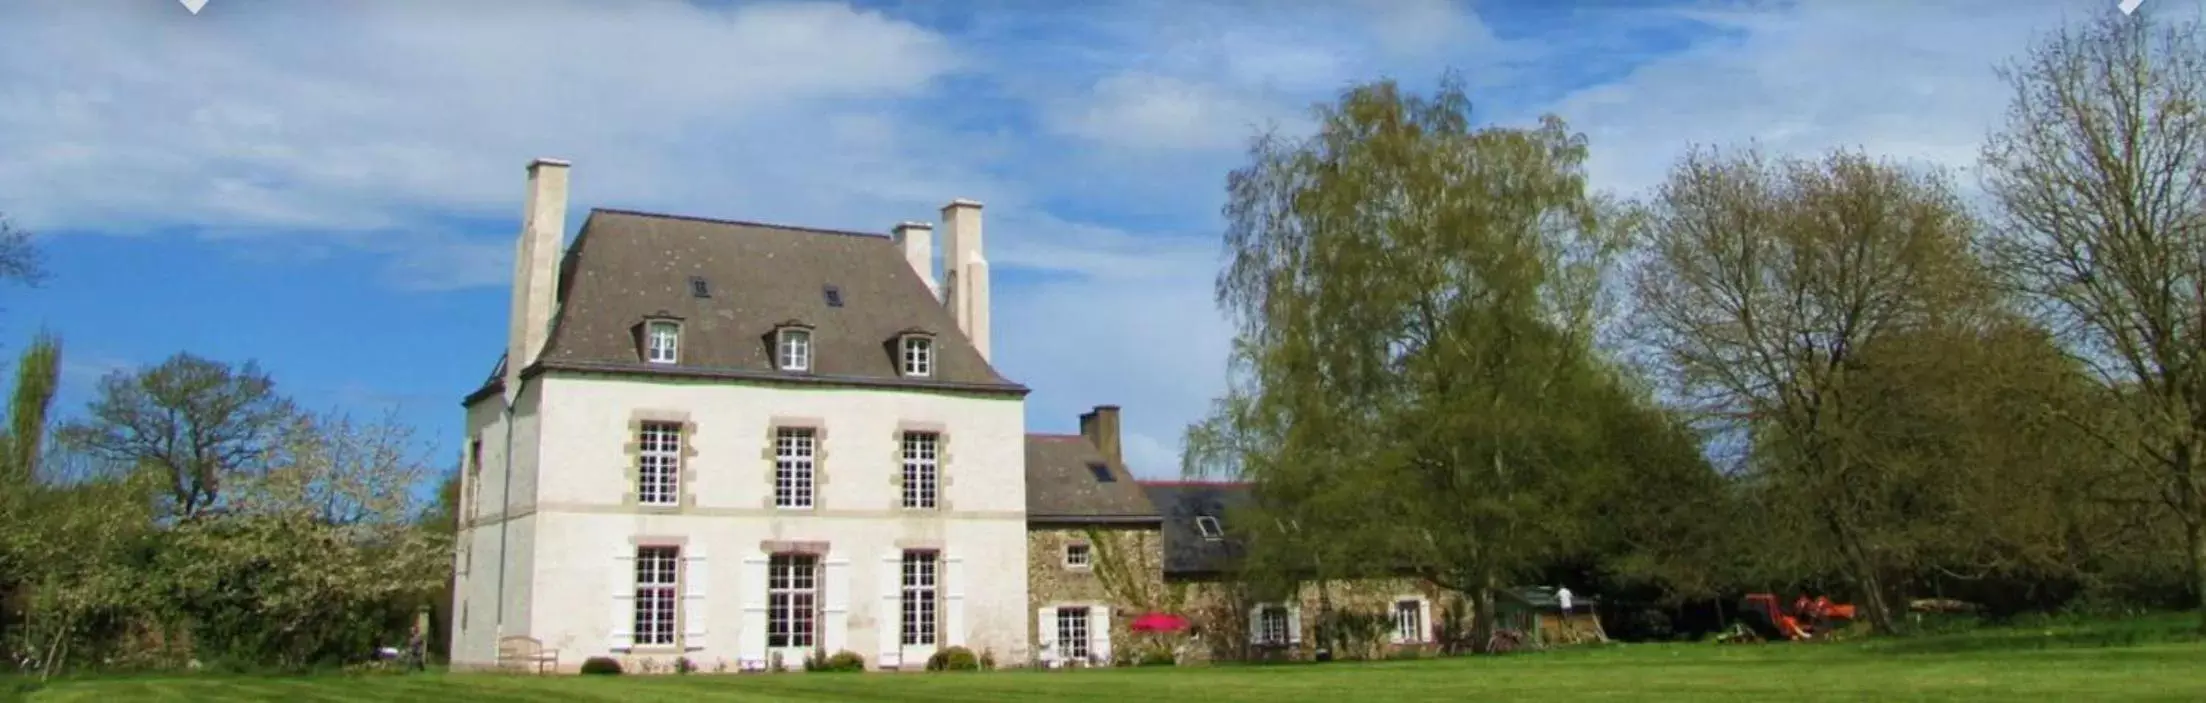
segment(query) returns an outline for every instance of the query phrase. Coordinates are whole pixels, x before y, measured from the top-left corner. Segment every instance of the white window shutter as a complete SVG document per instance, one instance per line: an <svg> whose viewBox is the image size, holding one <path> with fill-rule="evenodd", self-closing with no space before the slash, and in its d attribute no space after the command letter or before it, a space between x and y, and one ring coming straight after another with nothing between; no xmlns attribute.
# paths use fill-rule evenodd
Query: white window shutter
<svg viewBox="0 0 2206 703"><path fill-rule="evenodd" d="M1298 645L1302 642L1301 610L1299 605L1291 605L1288 609L1288 644Z"/></svg>
<svg viewBox="0 0 2206 703"><path fill-rule="evenodd" d="M738 632L738 656L744 669L765 668L767 660L767 596L769 556L762 554L746 556L743 561L737 590L741 597L743 611Z"/></svg>
<svg viewBox="0 0 2206 703"><path fill-rule="evenodd" d="M635 584L636 558L634 553L625 553L615 557L615 561L609 571L609 582L610 600L608 649L617 652L633 649L635 608Z"/></svg>
<svg viewBox="0 0 2206 703"><path fill-rule="evenodd" d="M966 646L965 609L965 571L962 556L954 554L947 556L944 566L945 572L941 585L944 591L944 642L950 646Z"/></svg>
<svg viewBox="0 0 2206 703"><path fill-rule="evenodd" d="M1045 666L1057 662L1057 629L1055 608L1045 607L1036 611L1038 657Z"/></svg>
<svg viewBox="0 0 2206 703"><path fill-rule="evenodd" d="M1411 633L1412 641L1422 643L1436 640L1431 633L1435 632L1436 628L1431 618L1431 604L1429 599L1420 599L1418 603L1419 607L1419 623L1422 631Z"/></svg>
<svg viewBox="0 0 2206 703"><path fill-rule="evenodd" d="M710 572L704 548L698 545L688 545L682 552L683 565L681 602L683 627L683 642L685 650L698 650L706 648L708 614L707 609L707 600L710 578Z"/></svg>
<svg viewBox="0 0 2206 703"><path fill-rule="evenodd" d="M880 594L875 618L879 652L879 669L896 669L902 667L901 628L901 586L902 550L891 550L883 556L877 581Z"/></svg>
<svg viewBox="0 0 2206 703"><path fill-rule="evenodd" d="M1111 645L1111 612L1109 607L1101 605L1091 607L1090 637L1092 657L1106 667L1113 661Z"/></svg>
<svg viewBox="0 0 2206 703"><path fill-rule="evenodd" d="M820 588L825 591L821 635L819 642L823 651L832 654L848 649L847 634L851 592L850 565L848 559L828 559L824 564Z"/></svg>
<svg viewBox="0 0 2206 703"><path fill-rule="evenodd" d="M1269 644L1264 641L1263 616L1263 606L1257 606L1250 609L1248 613L1248 641L1252 644Z"/></svg>

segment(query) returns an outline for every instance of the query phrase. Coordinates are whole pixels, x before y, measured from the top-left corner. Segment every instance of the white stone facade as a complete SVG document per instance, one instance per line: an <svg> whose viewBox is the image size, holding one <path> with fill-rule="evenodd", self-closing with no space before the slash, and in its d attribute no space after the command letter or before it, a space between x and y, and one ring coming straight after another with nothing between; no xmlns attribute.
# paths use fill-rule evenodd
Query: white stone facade
<svg viewBox="0 0 2206 703"><path fill-rule="evenodd" d="M499 636L529 636L559 651L568 668L591 656L647 655L684 656L701 666L762 667L767 662L766 562L778 545L819 546L818 649L860 653L874 666L918 666L935 647L905 647L900 642L901 557L905 549L939 551L939 646L961 645L1014 662L1027 658L1026 526L1023 481L1023 400L901 390L799 389L736 385L648 383L614 378L540 377L528 384L517 423L514 518L502 526L513 558L506 566L506 621L492 620L496 598L496 560L476 558L460 579L461 607L471 621L455 629L454 663L491 664ZM634 561L638 546L675 546L682 556L680 638L672 647L634 645ZM689 426L678 507L664 508L635 505L632 448L637 418L679 421ZM814 428L818 434L817 498L811 509L773 508L775 464L772 434L779 427ZM497 554L500 451L504 429L499 412L470 412L470 436L486 438L477 524L469 538L477 556ZM903 431L936 432L942 439L940 505L931 511L901 508ZM798 667L803 652L781 651L786 664Z"/></svg>

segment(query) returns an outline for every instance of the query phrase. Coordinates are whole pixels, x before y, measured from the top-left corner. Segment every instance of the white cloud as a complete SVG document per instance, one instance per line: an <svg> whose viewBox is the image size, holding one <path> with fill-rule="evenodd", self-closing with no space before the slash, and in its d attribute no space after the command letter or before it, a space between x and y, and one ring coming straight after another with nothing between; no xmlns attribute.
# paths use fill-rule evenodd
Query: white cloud
<svg viewBox="0 0 2206 703"><path fill-rule="evenodd" d="M1579 90L1549 108L1590 136L1594 182L1623 192L1638 192L1656 183L1691 144L1742 146L1751 141L1774 153L1807 154L1843 147L1966 171L1974 162L1981 139L2000 122L2010 95L1994 68L2025 51L2036 34L2111 8L2112 2L2081 1L2017 3L1976 0L1930 3L1867 2L1832 0L1770 8L1694 11L1687 14L1734 36L1649 61L1619 80ZM2171 0L2147 9L2174 15L2195 13L2196 1Z"/></svg>
<svg viewBox="0 0 2206 703"><path fill-rule="evenodd" d="M1228 90L1212 83L1140 72L1131 72L1108 76L1096 84L1089 94L1065 101L1051 118L1056 130L1102 145L1148 150L1223 150L1243 144L1249 135L1282 115L1278 105L1257 95Z"/></svg>
<svg viewBox="0 0 2206 703"><path fill-rule="evenodd" d="M364 230L398 228L423 211L507 214L519 190L519 165L534 156L563 155L611 176L587 184L600 199L665 204L733 193L773 200L773 184L806 185L842 177L789 178L811 148L825 153L827 167L890 159L900 146L848 121L884 101L921 95L960 64L950 44L930 30L843 6L817 3L754 3L717 11L675 2L559 2L226 3L194 16L159 2L14 3L0 15L0 141L0 203L32 226L291 227Z"/></svg>

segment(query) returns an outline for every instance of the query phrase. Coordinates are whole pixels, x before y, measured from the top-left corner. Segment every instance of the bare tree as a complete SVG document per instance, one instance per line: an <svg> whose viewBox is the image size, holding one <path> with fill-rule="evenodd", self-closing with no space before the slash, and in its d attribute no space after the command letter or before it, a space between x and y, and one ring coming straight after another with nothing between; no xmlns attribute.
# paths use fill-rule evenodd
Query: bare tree
<svg viewBox="0 0 2206 703"><path fill-rule="evenodd" d="M2062 335L2071 350L2125 397L2120 407L2130 431L2103 435L2132 465L2155 475L2185 532L2195 594L2206 596L2206 431L2206 213L2206 51L2197 22L2162 25L2146 14L2125 17L2108 13L2094 21L2049 35L2002 73L2015 92L2006 123L1985 145L1981 165L1999 219L1987 242L2011 282Z"/></svg>
<svg viewBox="0 0 2206 703"><path fill-rule="evenodd" d="M262 468L275 451L280 450L285 431L298 415L291 401L275 393L273 381L252 362L236 367L182 352L159 365L135 371L117 371L100 380L99 397L90 404L89 417L62 427L62 438L101 458L159 471L167 481L173 516L187 520L219 504L224 483L240 472Z"/></svg>
<svg viewBox="0 0 2206 703"><path fill-rule="evenodd" d="M42 255L35 245L30 231L16 226L4 213L0 213L0 280L11 280L34 285L43 281L45 277Z"/></svg>
<svg viewBox="0 0 2206 703"><path fill-rule="evenodd" d="M1640 221L1647 256L1635 274L1638 334L1654 352L1673 389L1717 428L1749 434L1755 468L1782 489L1772 493L1802 532L1798 554L1810 562L1827 558L1859 588L1870 620L1882 629L1893 626L1893 582L1901 556L1886 537L1898 531L1896 501L1879 499L1903 481L1860 442L1868 416L1855 390L1864 351L1895 335L1940 326L1944 318L1983 303L1987 287L1967 246L1973 223L1947 180L1853 152L1837 151L1819 160L1772 159L1752 151L1730 155L1700 148L1685 157L1651 199Z"/></svg>

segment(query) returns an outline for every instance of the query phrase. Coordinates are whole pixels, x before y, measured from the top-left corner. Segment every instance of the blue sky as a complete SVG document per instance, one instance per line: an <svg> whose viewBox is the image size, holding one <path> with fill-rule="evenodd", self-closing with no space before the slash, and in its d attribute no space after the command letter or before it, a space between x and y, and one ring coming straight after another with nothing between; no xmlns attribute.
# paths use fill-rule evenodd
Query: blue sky
<svg viewBox="0 0 2206 703"><path fill-rule="evenodd" d="M1213 0L697 3L472 0L468 2L212 0L196 17L171 0L0 0L0 211L39 234L52 277L42 288L0 290L0 352L11 355L39 328L60 334L66 346L62 412L79 413L99 376L187 351L230 361L256 360L303 403L370 415L395 408L446 461L457 455L461 397L482 379L503 347L512 252L529 158L572 159L575 212L602 206L883 232L900 220L929 220L952 197L986 201L998 366L1030 387L1029 428L1070 432L1080 411L1099 402L1124 406L1129 460L1146 476L1174 475L1180 431L1222 387L1228 331L1211 302L1224 179L1255 129L1306 130L1307 107L1352 81L1390 75L1424 88L1449 67L1462 71L1485 118L1509 125L1552 111L1591 137L1595 185L1629 195L1647 187L1691 143L1758 144L1785 153L1851 146L1964 170L2006 100L1991 67L2024 47L2034 31L2113 6L2112 0L1834 0L1826 2L1448 2L1444 0ZM2196 2L2147 0L2144 12L2197 13Z"/></svg>

